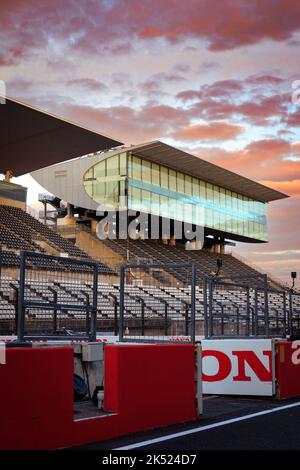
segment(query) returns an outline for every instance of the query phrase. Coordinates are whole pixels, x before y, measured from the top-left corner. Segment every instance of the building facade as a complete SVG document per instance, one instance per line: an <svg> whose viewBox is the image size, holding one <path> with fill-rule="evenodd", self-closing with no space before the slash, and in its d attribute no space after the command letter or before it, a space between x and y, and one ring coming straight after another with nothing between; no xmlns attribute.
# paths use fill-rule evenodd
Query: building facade
<svg viewBox="0 0 300 470"><path fill-rule="evenodd" d="M175 221L184 222L197 226L205 227L206 234L241 241L264 242L268 241L267 226L267 208L270 201L287 197L286 195L174 148L161 142L153 143L119 149L81 158L36 171L32 175L45 189L67 202L89 210L99 211L114 210L118 211L129 210Z"/></svg>

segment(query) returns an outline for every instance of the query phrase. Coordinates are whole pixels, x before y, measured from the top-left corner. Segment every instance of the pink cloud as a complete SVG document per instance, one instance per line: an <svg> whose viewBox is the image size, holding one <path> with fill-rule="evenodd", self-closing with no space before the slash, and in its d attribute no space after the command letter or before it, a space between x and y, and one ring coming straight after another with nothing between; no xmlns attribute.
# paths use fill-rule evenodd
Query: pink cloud
<svg viewBox="0 0 300 470"><path fill-rule="evenodd" d="M279 181L290 181L300 179L300 162L286 159L287 157L297 153L289 142L281 139L267 139L250 143L241 150L231 151L225 150L221 148L200 148L197 154L201 157L235 172L240 173L246 177L258 180Z"/></svg>
<svg viewBox="0 0 300 470"><path fill-rule="evenodd" d="M56 110L59 114L63 114L72 120L89 126L94 129L108 134L118 136L118 138L128 144L134 144L153 139L162 138L170 132L174 126L187 125L188 121L186 116L178 109L164 105L149 105L137 110L127 106L122 106L106 108L93 108L88 106L74 105L63 103Z"/></svg>
<svg viewBox="0 0 300 470"><path fill-rule="evenodd" d="M272 181L266 180L261 181L261 183L267 185L267 186L271 186L279 191L294 197L299 197L300 199L300 179L296 180L286 181Z"/></svg>
<svg viewBox="0 0 300 470"><path fill-rule="evenodd" d="M75 86L92 91L102 91L107 88L105 84L98 80L90 78L77 78L79 79L74 79L68 80L66 84L70 86Z"/></svg>
<svg viewBox="0 0 300 470"><path fill-rule="evenodd" d="M277 201L270 204L268 209L269 231L269 243L266 245L238 244L237 251L250 260L255 262L259 268L270 273L284 281L291 283L290 272L295 270L300 272L300 247L299 242L300 220L299 213L300 197L293 197L286 200ZM300 286L299 278L296 285Z"/></svg>
<svg viewBox="0 0 300 470"><path fill-rule="evenodd" d="M191 36L201 37L207 41L210 49L217 51L232 49L240 46L252 44L267 38L277 41L283 41L291 38L294 31L299 30L299 3L295 0L281 1L262 0L258 2L247 2L235 0L224 0L212 8L209 0L191 0L188 4L170 0L164 2L165 7L157 18L139 32L140 36L144 38L155 38L164 37L170 40L175 41L182 37ZM149 2L143 2L144 12L149 8Z"/></svg>
<svg viewBox="0 0 300 470"><path fill-rule="evenodd" d="M190 0L186 3L179 0L164 0L164 2L152 0L138 0L106 2L88 2L80 3L69 0L46 0L42 2L35 0L29 0L25 3L20 0L11 1L1 0L1 34L6 48L1 51L0 64L12 64L23 58L28 51L44 47L49 44L49 39L67 44L70 48L79 52L94 53L127 54L134 49L136 40L145 41L161 39L174 43L187 38L203 39L211 51L222 51L256 43L266 39L277 41L286 41L293 39L293 33L300 30L300 6L298 0L262 0L258 2L247 2L240 0L223 0L212 7L211 0Z"/></svg>
<svg viewBox="0 0 300 470"><path fill-rule="evenodd" d="M186 127L179 129L172 133L172 137L179 140L197 141L200 140L216 140L221 141L233 139L245 131L245 128L239 125L236 125L224 122L211 122L208 124L202 124L190 125Z"/></svg>
<svg viewBox="0 0 300 470"><path fill-rule="evenodd" d="M243 80L229 80L217 81L208 85L203 86L197 90L185 90L178 93L175 97L184 103L192 102L189 107L196 117L208 120L233 119L237 118L246 122L260 126L265 126L270 124L270 118L275 118L285 125L289 115L287 110L291 100L291 93L283 93L280 87L285 81L279 77L268 75L258 75L256 76L251 76ZM297 115L297 121L300 115Z"/></svg>

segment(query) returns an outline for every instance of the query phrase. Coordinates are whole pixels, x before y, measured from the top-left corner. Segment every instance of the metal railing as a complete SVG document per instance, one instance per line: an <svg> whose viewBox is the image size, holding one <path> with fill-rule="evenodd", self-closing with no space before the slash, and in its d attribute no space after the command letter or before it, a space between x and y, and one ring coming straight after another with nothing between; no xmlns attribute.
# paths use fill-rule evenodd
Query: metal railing
<svg viewBox="0 0 300 470"><path fill-rule="evenodd" d="M2 274L0 286L0 297L3 307L0 318L2 333L14 331L17 322L19 339L32 337L70 338L71 333L80 338L95 339L97 326L99 331L113 331L123 341L130 341L134 338L143 341L166 341L174 338L193 342L196 335L209 338L274 337L300 336L300 292L270 288L266 275L238 276L198 276L194 263L177 263L154 264L150 259L141 263L120 265L120 284L114 279L100 277L101 287L97 285L99 275L96 261L80 260L26 252L22 256L19 280L2 266ZM0 249L0 267L2 262Z"/></svg>
<svg viewBox="0 0 300 470"><path fill-rule="evenodd" d="M204 288L204 315L205 337L209 338L216 337L285 337L293 334L296 311L291 298L286 290L270 288L267 276L262 274L255 276L209 277L205 279Z"/></svg>
<svg viewBox="0 0 300 470"><path fill-rule="evenodd" d="M55 257L38 253L22 252L21 257L18 302L18 337L19 341L39 339L48 339L61 340L65 339L96 340L96 336L98 277L98 265L95 261ZM74 278L77 285L77 291L74 285Z"/></svg>
<svg viewBox="0 0 300 470"><path fill-rule="evenodd" d="M157 342L172 341L171 337L188 342L195 342L196 287L196 265L189 263L167 264L152 264L123 264L120 268L120 316L119 337L120 341ZM186 285L181 284L181 289L178 288L178 280L172 276L172 270L180 271L186 278ZM162 286L160 283L160 276L165 280Z"/></svg>

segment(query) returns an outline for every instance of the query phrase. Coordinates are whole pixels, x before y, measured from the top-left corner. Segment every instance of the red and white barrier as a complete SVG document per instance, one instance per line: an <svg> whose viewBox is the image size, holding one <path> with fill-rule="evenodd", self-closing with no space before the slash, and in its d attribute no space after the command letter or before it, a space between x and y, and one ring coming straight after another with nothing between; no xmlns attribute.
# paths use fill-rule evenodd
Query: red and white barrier
<svg viewBox="0 0 300 470"><path fill-rule="evenodd" d="M203 393L208 394L253 395L262 396L271 396L275 394L274 341L266 339L261 340L259 339L250 340L246 339L237 340L239 339L222 340L201 340L203 361L202 365L203 375Z"/></svg>
<svg viewBox="0 0 300 470"><path fill-rule="evenodd" d="M277 399L285 399L300 396L300 341L278 341L276 344L276 371L277 393Z"/></svg>
<svg viewBox="0 0 300 470"><path fill-rule="evenodd" d="M105 349L105 385L104 408L109 414L91 418L75 419L73 405L73 352L72 347L8 348L6 365L0 365L0 383L5 385L0 387L0 414L1 418L0 437L0 449L53 449L78 445L89 442L103 440L196 419L197 415L195 399L195 353L192 345L140 345L108 344Z"/></svg>
<svg viewBox="0 0 300 470"><path fill-rule="evenodd" d="M277 396L277 398L282 399L300 396L300 342L294 341L267 339L222 339L206 340L201 337L195 339L202 344L202 389L204 394L224 395L265 396ZM118 336L98 336L97 341L109 344L118 343ZM16 341L16 337L0 337L0 342ZM170 342L180 342L189 338L169 337Z"/></svg>

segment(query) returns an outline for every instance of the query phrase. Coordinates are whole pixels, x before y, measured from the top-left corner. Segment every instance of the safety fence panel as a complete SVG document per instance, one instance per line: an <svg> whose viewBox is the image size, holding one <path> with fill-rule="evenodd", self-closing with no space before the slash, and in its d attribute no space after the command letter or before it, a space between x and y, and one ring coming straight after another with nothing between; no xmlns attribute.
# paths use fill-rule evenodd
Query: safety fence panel
<svg viewBox="0 0 300 470"><path fill-rule="evenodd" d="M280 341L276 342L276 355L275 357L276 365L277 399L289 399L300 396L300 368L299 364L300 352L300 342L299 341Z"/></svg>
<svg viewBox="0 0 300 470"><path fill-rule="evenodd" d="M288 306L289 316L288 321L290 334L296 336L300 336L300 294L299 292L295 292L291 290L288 295Z"/></svg>
<svg viewBox="0 0 300 470"><path fill-rule="evenodd" d="M269 288L268 293L268 335L271 337L284 337L290 334L288 318L289 318L288 301L288 295L286 291L282 290L275 289Z"/></svg>
<svg viewBox="0 0 300 470"><path fill-rule="evenodd" d="M150 264L122 265L120 269L120 341L161 342L179 341L194 342L195 338L196 287L196 268L194 264L177 263L179 264Z"/></svg>
<svg viewBox="0 0 300 470"><path fill-rule="evenodd" d="M273 289L268 285L268 280L266 275L255 275L251 276L213 277L206 278L204 285L204 306L205 338L220 337L285 337L289 332L288 326L289 316L293 317L293 313L289 311L286 291Z"/></svg>
<svg viewBox="0 0 300 470"><path fill-rule="evenodd" d="M83 339L96 340L96 333L97 300L98 280L98 264L91 260L55 257L38 253L23 252L21 258L18 300L18 337L20 341L28 339Z"/></svg>

